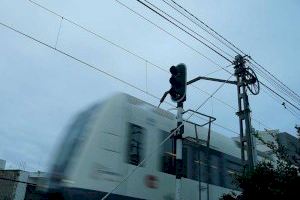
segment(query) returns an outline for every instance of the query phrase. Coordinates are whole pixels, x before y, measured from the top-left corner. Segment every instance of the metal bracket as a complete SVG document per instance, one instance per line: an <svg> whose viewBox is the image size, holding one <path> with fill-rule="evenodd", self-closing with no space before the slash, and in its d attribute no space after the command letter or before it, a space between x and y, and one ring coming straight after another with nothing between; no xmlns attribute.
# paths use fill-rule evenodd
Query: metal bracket
<svg viewBox="0 0 300 200"><path fill-rule="evenodd" d="M202 113L189 109L183 112L183 114L184 114L188 112L196 113L196 114L209 118L209 121L203 124L199 124L186 120L184 120L185 122L195 125L202 127L210 123L211 123L216 120L216 118Z"/></svg>

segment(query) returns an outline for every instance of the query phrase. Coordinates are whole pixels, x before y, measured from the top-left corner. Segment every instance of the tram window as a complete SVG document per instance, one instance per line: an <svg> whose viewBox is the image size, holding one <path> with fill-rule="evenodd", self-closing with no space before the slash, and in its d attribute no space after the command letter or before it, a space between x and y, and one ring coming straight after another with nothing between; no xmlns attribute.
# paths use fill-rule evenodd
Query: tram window
<svg viewBox="0 0 300 200"><path fill-rule="evenodd" d="M135 165L138 165L144 158L144 140L145 130L143 127L130 123L129 124L129 133L128 152L128 163Z"/></svg>
<svg viewBox="0 0 300 200"><path fill-rule="evenodd" d="M200 154L201 158L200 156L200 177L201 181L207 183L208 179L209 179L208 174L207 158L207 151L206 147L204 148L203 148Z"/></svg>
<svg viewBox="0 0 300 200"><path fill-rule="evenodd" d="M200 154L200 152L198 148L193 148L195 147L191 148L192 152L191 169L192 169L191 174L191 178L194 180L198 180L199 178L199 169L201 162L201 160L199 161L199 156L200 158L201 159ZM200 171L201 173L201 168Z"/></svg>
<svg viewBox="0 0 300 200"><path fill-rule="evenodd" d="M240 161L234 161L233 159L229 158L225 160L225 187L233 189L237 189L237 187L234 183L234 178L235 174L239 174L241 172L242 168Z"/></svg>
<svg viewBox="0 0 300 200"><path fill-rule="evenodd" d="M183 147L183 156L182 154L183 158L182 156L183 162L183 177L187 178L188 174L188 168L187 164L188 156L188 149L187 147Z"/></svg>
<svg viewBox="0 0 300 200"><path fill-rule="evenodd" d="M220 162L220 157L214 154L211 154L209 158L210 159L209 161L210 167L209 171L210 181L211 184L218 185L220 186L221 185L220 181L221 175L220 177L221 173L220 174L221 170L219 162Z"/></svg>
<svg viewBox="0 0 300 200"><path fill-rule="evenodd" d="M171 138L164 143L162 148L163 152L162 159L162 171L166 173L175 175L175 160L176 162L175 147L174 140L175 139ZM168 137L168 136L170 133L164 131L160 131L162 132L162 140L163 140Z"/></svg>
<svg viewBox="0 0 300 200"><path fill-rule="evenodd" d="M192 147L190 148L191 152L191 158L189 162L188 163L188 169L190 169L190 171L188 174L188 178L198 181L199 181L199 177L202 182L203 182L207 183L208 181L210 184L219 185L219 187L222 183L222 179L220 171L222 170L221 162L221 158L219 153L211 149L209 152L209 157L207 161L207 151L206 147Z"/></svg>

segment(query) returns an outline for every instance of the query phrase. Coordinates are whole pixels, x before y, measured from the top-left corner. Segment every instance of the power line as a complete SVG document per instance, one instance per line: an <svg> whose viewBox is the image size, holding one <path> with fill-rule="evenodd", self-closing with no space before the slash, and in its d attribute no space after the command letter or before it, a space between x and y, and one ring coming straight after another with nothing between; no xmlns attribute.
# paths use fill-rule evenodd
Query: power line
<svg viewBox="0 0 300 200"><path fill-rule="evenodd" d="M268 94L269 98L270 97L280 105L281 105L285 108L284 109L291 113L295 118L300 119L299 115L295 112L297 111L293 111L291 108L284 104L283 103L278 97L279 96L274 95L274 94L267 90L265 90L266 94Z"/></svg>
<svg viewBox="0 0 300 200"><path fill-rule="evenodd" d="M38 43L56 51L78 62L94 70L104 74L127 85L139 91L149 95L150 96L154 97L152 98L160 99L160 98L155 96L140 88L132 84L117 77L113 75L90 64L76 57L61 50L50 45L35 38L14 28L1 22L0 21L0 25L1 25L11 30L28 38Z"/></svg>
<svg viewBox="0 0 300 200"><path fill-rule="evenodd" d="M268 82L272 85L275 86L277 86L277 90L278 89L286 95L291 98L292 98L293 101L295 101L295 103L299 103L288 94L287 95L285 89L280 88L274 80L270 79L263 74L259 69L256 70L258 70L260 71L255 71L259 74ZM270 87L260 81L264 87L267 87L267 89L274 93L276 95L290 104L295 108L299 110L300 109L285 98Z"/></svg>
<svg viewBox="0 0 300 200"><path fill-rule="evenodd" d="M124 7L130 11L134 14L138 16L144 20L148 22L154 26L156 27L163 32L164 32L175 39L176 40L181 43L188 48L195 52L199 55L206 59L210 62L221 68L223 68L222 66L210 58L205 55L182 40L177 37L160 26L156 24L147 18L143 16L143 15L129 7L125 4L119 1L120 0L115 0L115 2L116 2Z"/></svg>
<svg viewBox="0 0 300 200"><path fill-rule="evenodd" d="M250 57L251 60L265 71L276 80L284 86L284 87L295 95L300 99L300 97L297 93L292 90L286 85L276 77L272 74L265 68L253 59Z"/></svg>
<svg viewBox="0 0 300 200"><path fill-rule="evenodd" d="M243 54L246 55L246 54L231 42L224 37L208 25L203 21L201 20L189 11L175 1L173 0L171 0L174 4L183 10L198 21L211 31L221 38L229 44L232 45L232 46Z"/></svg>
<svg viewBox="0 0 300 200"><path fill-rule="evenodd" d="M93 31L69 18L66 17L40 4L31 0L27 0L36 6L41 8L66 21L83 30L112 45L144 61L154 66L159 69L168 73L169 72L162 67L156 64L132 51L116 43ZM209 75L215 73L221 70L222 70L222 66L221 66L217 63L211 60L207 57L206 59L207 59L217 66L221 68L220 70L216 70L206 75ZM206 56L199 52L197 52L201 54L201 56ZM121 5L126 6L125 4L121 4ZM131 8L127 7L125 7L129 9ZM228 67L231 66L233 65L229 65ZM176 37L172 35L174 38ZM134 12L135 11L131 10L132 11ZM154 24L152 25L157 25L155 24ZM227 66L225 67L226 69L227 67Z"/></svg>
<svg viewBox="0 0 300 200"><path fill-rule="evenodd" d="M229 62L232 63L232 61L222 54L213 48L208 45L204 42L183 28L163 15L140 0L135 0L137 1L160 16L178 28L183 31L187 34L191 36L193 38L201 43L210 49L223 58Z"/></svg>
<svg viewBox="0 0 300 200"><path fill-rule="evenodd" d="M172 8L183 16L197 26L209 34L224 45L228 48L230 49L237 54L238 54L240 53L235 50L235 49L228 45L228 42L224 42L224 38L222 41L222 38L218 37L206 28L205 28L198 23L196 22L190 17L181 11L170 3L165 0L162 0L163 2Z"/></svg>
<svg viewBox="0 0 300 200"><path fill-rule="evenodd" d="M281 86L278 82L264 72L259 68L251 63L250 63L255 69L253 70L262 77L274 87L278 87L276 88L285 95L286 95L291 98L294 102L300 105L300 99L299 99L286 89Z"/></svg>
<svg viewBox="0 0 300 200"><path fill-rule="evenodd" d="M156 6L150 2L146 0L143 0L146 2L156 9L178 23L182 26L186 28L190 31L198 36L204 40L217 49L227 55L232 58L234 58L234 57L214 44L210 41L201 35L197 32L191 29L191 28L184 24L180 21L173 17L169 14L164 11ZM201 43L204 43L202 40Z"/></svg>
<svg viewBox="0 0 300 200"><path fill-rule="evenodd" d="M41 8L64 20L85 31L110 44L136 57L152 65L161 70L166 71L168 71L159 66L153 63L147 59L120 45L104 37L98 33L95 32L76 22L75 21L65 17L62 15L47 8L46 7L31 0L28 0L28 1Z"/></svg>
<svg viewBox="0 0 300 200"><path fill-rule="evenodd" d="M285 98L272 89L262 82L260 80L260 84L261 84L269 90L275 94L288 103L295 108L300 111L300 108L299 108Z"/></svg>
<svg viewBox="0 0 300 200"><path fill-rule="evenodd" d="M224 126L219 124L215 122L211 122L214 124L219 127L224 129L228 131L238 135L238 136L241 134L229 128L225 127Z"/></svg>

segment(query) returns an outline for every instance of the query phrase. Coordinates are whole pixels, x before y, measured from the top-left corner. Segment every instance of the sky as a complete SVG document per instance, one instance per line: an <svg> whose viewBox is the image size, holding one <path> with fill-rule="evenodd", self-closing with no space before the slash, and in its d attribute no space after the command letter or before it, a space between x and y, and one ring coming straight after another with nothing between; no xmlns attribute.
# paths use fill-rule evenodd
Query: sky
<svg viewBox="0 0 300 200"><path fill-rule="evenodd" d="M23 36L0 24L0 34L0 159L7 160L7 168L21 168L31 171L48 170L51 158L74 116L94 103L104 100L118 92L125 92L155 105L160 101L152 96L160 97L169 87L169 66L186 63L189 80L197 76L203 76L230 64L203 45L133 0L123 0L119 1L153 22L151 23L130 11L116 0L99 1L93 0L82 1L36 0L36 2L64 17L62 18L37 6L28 0L0 0L0 22L10 26L50 46L75 57L103 71L98 71L39 43ZM217 0L178 0L178 2L229 40L257 61L293 90L300 94L299 74L300 70L297 60L300 56L300 2L296 0L281 1L277 0L254 0L250 1L230 0L221 1ZM300 123L298 118L293 116L262 90L258 96L249 95L254 128L261 130L265 128L278 129L295 135L295 124ZM227 130L213 125L214 130L230 137L237 136L238 128L236 87L225 84L199 111L217 117L217 123L231 130ZM219 87L220 83L201 81L195 84L196 87L188 87L187 100L184 105L186 109L195 109ZM180 20L216 44L220 44L203 31L179 15L161 0L148 0ZM226 80L231 76L221 70L209 76ZM92 34L67 21L66 19L76 22L97 34ZM171 105L165 104L161 108L170 109ZM232 106L231 108L223 104L220 100ZM226 49L232 56L236 54ZM213 62L206 59L203 55L210 58ZM124 48L134 53L128 53ZM125 82L135 87L128 86ZM168 102L173 104L168 97ZM233 71L232 66L228 70Z"/></svg>

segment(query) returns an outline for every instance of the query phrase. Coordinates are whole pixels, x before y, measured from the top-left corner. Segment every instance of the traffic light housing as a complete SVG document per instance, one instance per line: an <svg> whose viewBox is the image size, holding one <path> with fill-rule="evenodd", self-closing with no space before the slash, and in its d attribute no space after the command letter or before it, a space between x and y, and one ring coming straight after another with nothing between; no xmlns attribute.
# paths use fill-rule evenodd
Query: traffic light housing
<svg viewBox="0 0 300 200"><path fill-rule="evenodd" d="M169 81L171 85L171 90L170 88L169 93L170 95L172 100L178 102L184 102L186 99L186 66L183 64L178 64L177 66L173 66L170 68L170 72L172 75Z"/></svg>

